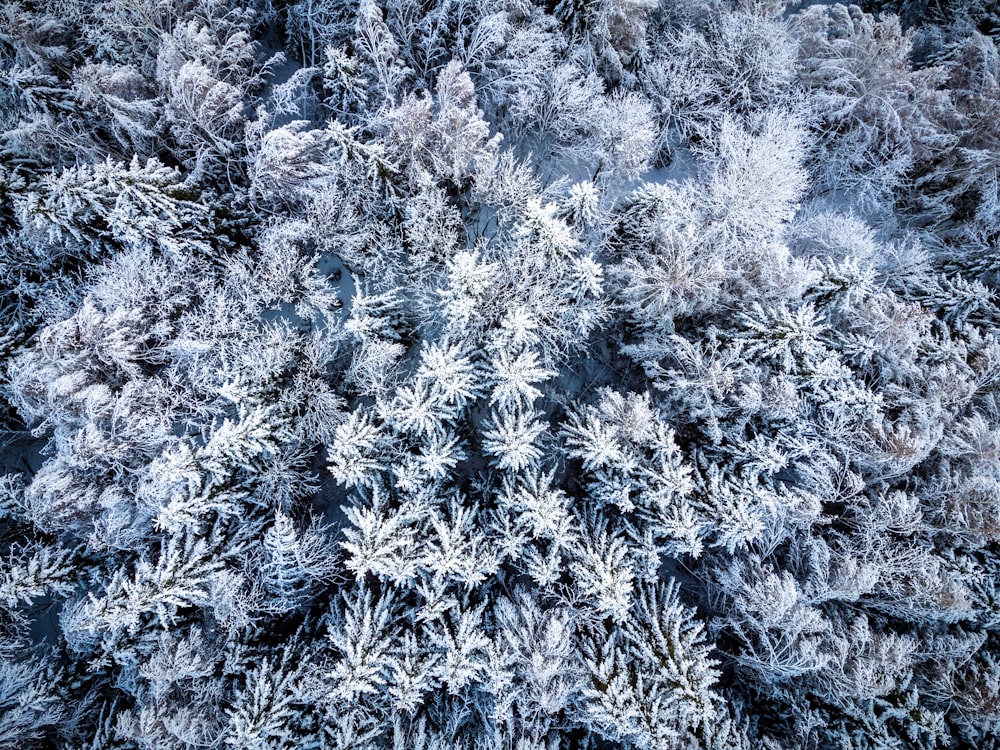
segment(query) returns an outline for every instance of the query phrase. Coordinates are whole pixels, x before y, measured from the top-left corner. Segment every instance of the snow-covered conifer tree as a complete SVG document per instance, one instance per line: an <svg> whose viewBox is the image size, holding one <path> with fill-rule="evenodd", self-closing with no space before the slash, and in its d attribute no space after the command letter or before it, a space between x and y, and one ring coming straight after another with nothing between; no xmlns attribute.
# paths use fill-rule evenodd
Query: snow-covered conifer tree
<svg viewBox="0 0 1000 750"><path fill-rule="evenodd" d="M997 304L997 14L985 3L732 1L560 0L288 0L19 0L0 8L0 610L0 747L499 750L993 747L998 734L1000 309Z"/></svg>

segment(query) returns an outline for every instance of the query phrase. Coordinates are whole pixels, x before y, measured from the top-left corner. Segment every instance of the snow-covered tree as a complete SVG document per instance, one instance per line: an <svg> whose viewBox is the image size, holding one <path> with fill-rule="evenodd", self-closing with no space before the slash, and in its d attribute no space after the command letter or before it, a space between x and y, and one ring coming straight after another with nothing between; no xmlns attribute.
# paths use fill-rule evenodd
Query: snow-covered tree
<svg viewBox="0 0 1000 750"><path fill-rule="evenodd" d="M864 7L776 0L551 0L101 0L17 0L0 13L0 747L554 750L558 748L993 748L998 733L1000 310L997 301L998 16L986 2L868 2Z"/></svg>

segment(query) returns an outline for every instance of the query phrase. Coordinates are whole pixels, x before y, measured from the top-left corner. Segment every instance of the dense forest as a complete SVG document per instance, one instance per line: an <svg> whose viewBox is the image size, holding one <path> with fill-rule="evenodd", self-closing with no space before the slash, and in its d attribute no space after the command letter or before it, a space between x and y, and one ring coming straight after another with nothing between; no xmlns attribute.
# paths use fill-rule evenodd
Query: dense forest
<svg viewBox="0 0 1000 750"><path fill-rule="evenodd" d="M0 748L328 750L877 750L1000 747L1000 12L991 0L899 0L858 5L748 0L9 0L0 15Z"/></svg>

